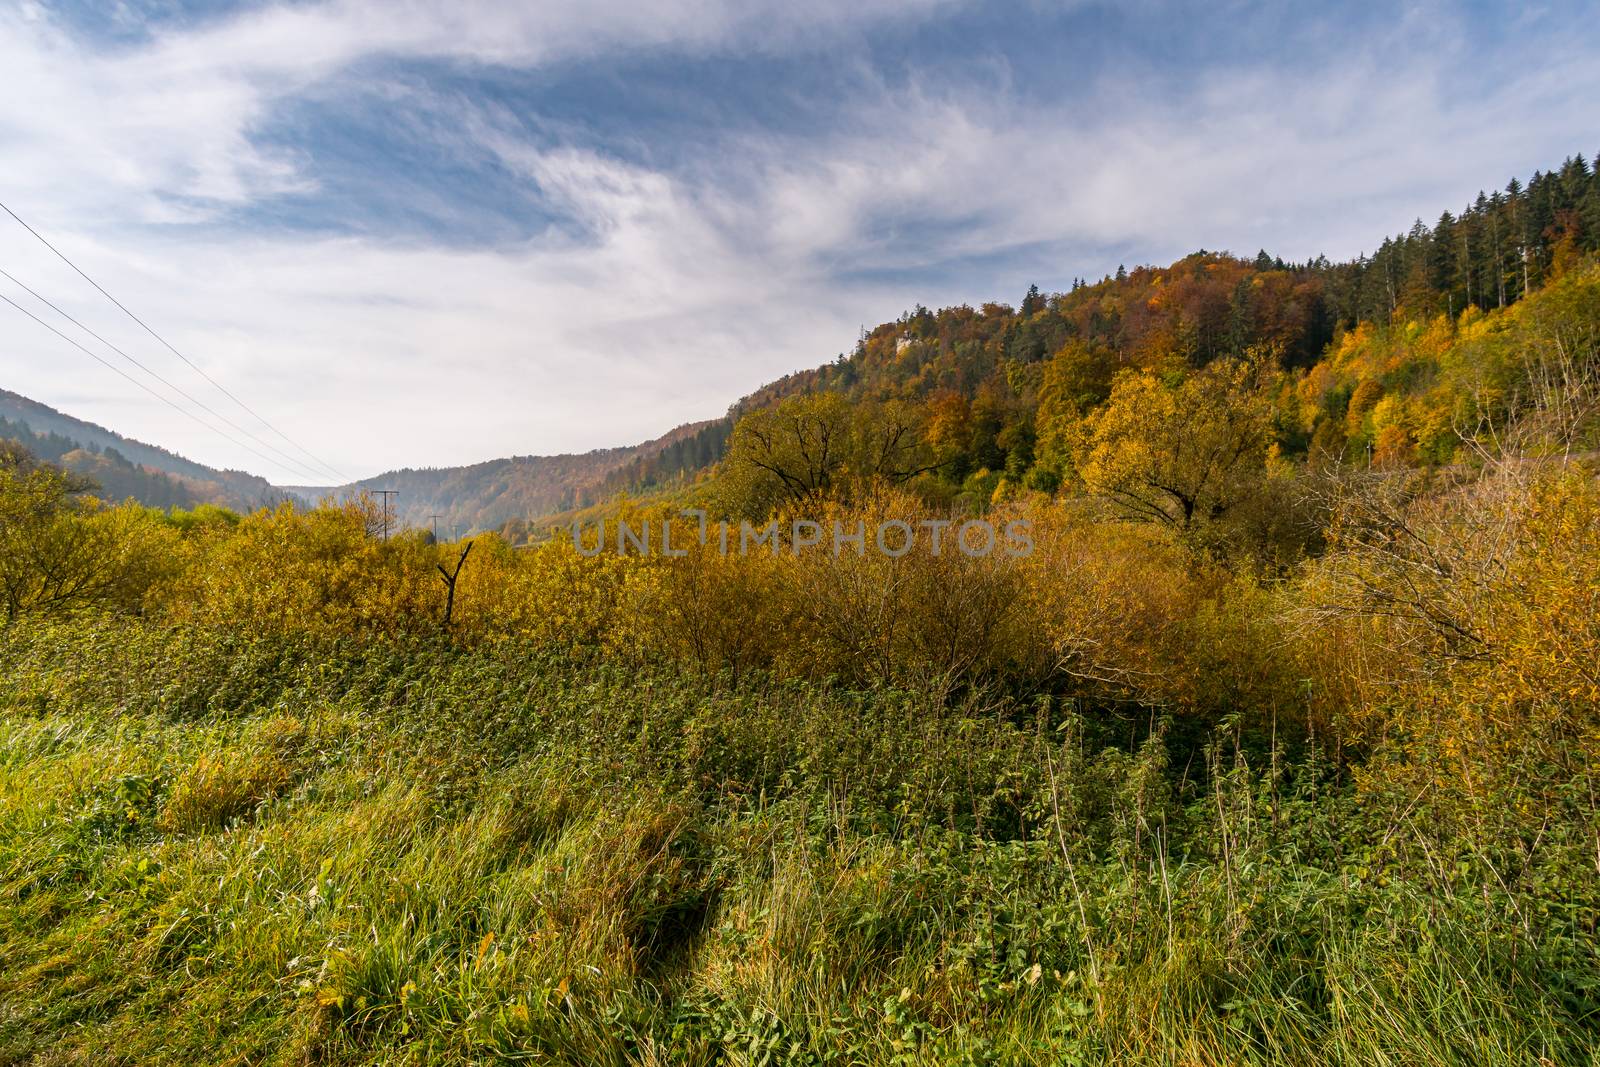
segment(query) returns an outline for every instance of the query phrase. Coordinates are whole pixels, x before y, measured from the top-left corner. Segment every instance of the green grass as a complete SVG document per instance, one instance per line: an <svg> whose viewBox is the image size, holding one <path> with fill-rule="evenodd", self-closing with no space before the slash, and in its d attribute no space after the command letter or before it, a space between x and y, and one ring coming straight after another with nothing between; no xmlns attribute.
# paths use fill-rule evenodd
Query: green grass
<svg viewBox="0 0 1600 1067"><path fill-rule="evenodd" d="M1095 711L990 697L949 708L908 693L769 682L711 688L675 672L507 645L470 651L375 644L248 645L202 632L84 623L13 628L0 642L0 1064L232 1063L1057 1064L1595 1064L1600 1028L1592 826L1581 797L1525 826L1469 842L1405 790L1357 792L1309 747L1278 762L1219 743L1189 751Z"/></svg>

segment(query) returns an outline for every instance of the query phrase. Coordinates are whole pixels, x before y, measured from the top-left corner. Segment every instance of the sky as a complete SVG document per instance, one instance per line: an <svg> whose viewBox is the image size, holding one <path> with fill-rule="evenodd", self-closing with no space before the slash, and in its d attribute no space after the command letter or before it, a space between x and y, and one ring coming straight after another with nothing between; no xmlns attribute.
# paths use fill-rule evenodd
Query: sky
<svg viewBox="0 0 1600 1067"><path fill-rule="evenodd" d="M0 302L0 386L210 465L251 470L279 484L332 484L390 470L633 444L723 411L764 382L850 351L862 330L915 307L1019 300L1030 283L1052 292L1140 263L1164 264L1200 248L1343 259L1516 177L1600 148L1600 4L1296 4L890 0L542 0L538 3L413 0L222 4L191 1L0 3L0 199L172 346L146 332L11 219L0 213L1 292L174 403L167 404ZM179 396L36 301L21 282L186 394Z"/></svg>

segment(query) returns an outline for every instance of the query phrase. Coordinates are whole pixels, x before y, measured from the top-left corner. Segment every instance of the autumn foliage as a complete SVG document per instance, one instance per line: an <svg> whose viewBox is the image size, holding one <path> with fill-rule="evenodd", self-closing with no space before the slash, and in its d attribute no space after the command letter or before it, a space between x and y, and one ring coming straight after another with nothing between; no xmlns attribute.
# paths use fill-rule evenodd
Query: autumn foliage
<svg viewBox="0 0 1600 1067"><path fill-rule="evenodd" d="M95 1052L125 1036L81 1019L137 1010L187 1020L191 1047L224 1033L244 1062L287 1048L295 1061L524 1057L549 1062L995 1063L1590 1062L1600 1029L1596 832L1600 809L1600 271L1572 217L1537 241L1503 227L1532 213L1518 196L1416 233L1349 270L1202 254L1010 307L923 309L867 335L854 356L761 393L731 417L719 461L696 474L701 438L649 493L615 496L521 542L477 532L466 546L390 528L368 498L236 513L106 504L86 482L12 448L0 454L0 729L0 946L24 962L0 973L0 1034L25 1056L69 1031ZM1027 531L1027 551L969 554L918 535L900 551L793 537L797 520L848 530L952 528L977 520ZM103 1003L63 1006L61 963ZM214 1000L192 1003L159 983L177 973ZM615 535L619 525L657 532L648 550ZM124 757L131 765L102 783L86 770Z"/></svg>

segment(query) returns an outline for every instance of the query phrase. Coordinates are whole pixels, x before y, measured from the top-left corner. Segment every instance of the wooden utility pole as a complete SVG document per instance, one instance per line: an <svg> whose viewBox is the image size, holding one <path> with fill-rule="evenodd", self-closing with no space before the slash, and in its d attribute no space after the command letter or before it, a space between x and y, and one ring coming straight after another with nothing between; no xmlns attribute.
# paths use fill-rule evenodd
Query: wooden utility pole
<svg viewBox="0 0 1600 1067"><path fill-rule="evenodd" d="M435 543L438 543L438 520L441 516L437 514L430 514L430 518L432 525L432 530Z"/></svg>
<svg viewBox="0 0 1600 1067"><path fill-rule="evenodd" d="M398 491L390 490L370 490L373 494L382 497L382 538L386 543L389 538L390 514L390 498L398 495Z"/></svg>
<svg viewBox="0 0 1600 1067"><path fill-rule="evenodd" d="M457 562L453 571L447 571L442 564L438 564L438 569L447 588L447 597L446 608L443 619L443 627L448 631L452 621L457 578L472 548L472 542L468 542L461 551Z"/></svg>

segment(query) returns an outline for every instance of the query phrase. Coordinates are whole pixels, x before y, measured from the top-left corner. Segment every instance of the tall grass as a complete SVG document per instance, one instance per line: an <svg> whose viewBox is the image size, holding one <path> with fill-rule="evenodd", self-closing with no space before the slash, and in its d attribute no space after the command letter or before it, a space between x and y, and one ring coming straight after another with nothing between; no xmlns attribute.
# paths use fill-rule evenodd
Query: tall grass
<svg viewBox="0 0 1600 1067"><path fill-rule="evenodd" d="M1493 833L1470 838L1412 787L1358 789L1315 749L1252 752L1227 734L1182 740L1158 720L1108 721L1109 711L972 694L953 705L913 693L751 677L712 685L677 671L503 644L481 647L285 639L258 645L206 631L87 622L13 626L0 641L0 1063L70 1063L1211 1064L1595 1064L1600 1032L1592 798L1541 763L1525 768L1551 802L1531 821L1503 811Z"/></svg>

